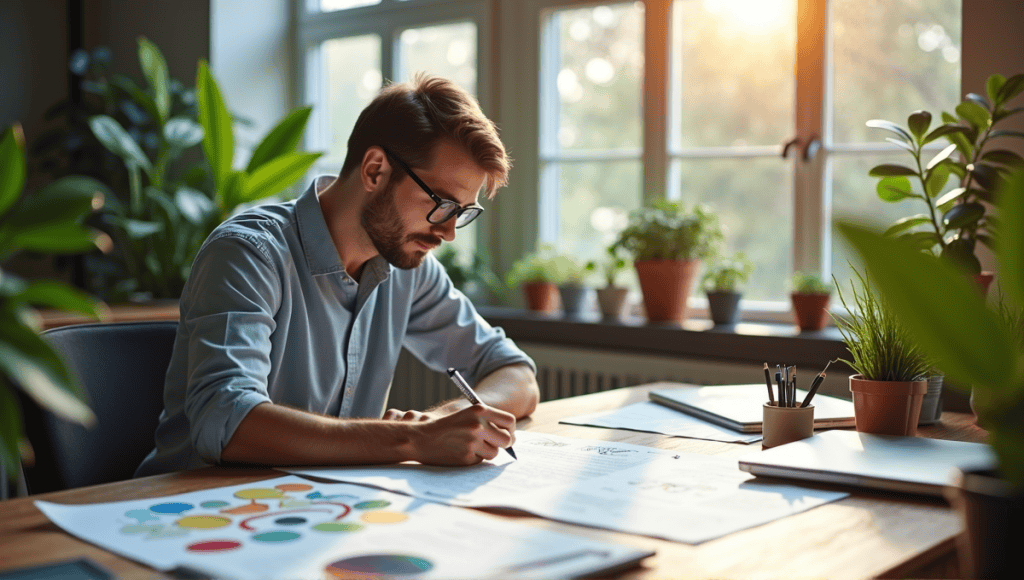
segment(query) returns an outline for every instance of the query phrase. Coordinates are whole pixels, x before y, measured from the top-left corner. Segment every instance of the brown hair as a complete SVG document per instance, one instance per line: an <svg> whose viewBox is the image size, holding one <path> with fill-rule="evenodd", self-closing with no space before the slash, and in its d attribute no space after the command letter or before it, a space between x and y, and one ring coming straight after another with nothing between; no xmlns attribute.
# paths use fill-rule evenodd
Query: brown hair
<svg viewBox="0 0 1024 580"><path fill-rule="evenodd" d="M444 78L419 73L409 82L388 84L359 115L348 141L348 149L340 175L344 178L358 167L370 146L385 147L411 166L426 166L430 161L430 155L439 140L447 137L462 146L487 174L485 185L488 199L492 197L498 189L506 184L511 162L499 137L496 125L485 116L474 98L454 83Z"/></svg>

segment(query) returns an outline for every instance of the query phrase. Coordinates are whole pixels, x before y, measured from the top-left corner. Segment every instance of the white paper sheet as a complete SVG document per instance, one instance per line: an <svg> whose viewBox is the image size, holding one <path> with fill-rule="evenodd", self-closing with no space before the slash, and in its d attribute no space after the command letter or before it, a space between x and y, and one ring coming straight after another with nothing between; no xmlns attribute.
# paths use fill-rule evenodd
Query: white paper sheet
<svg viewBox="0 0 1024 580"><path fill-rule="evenodd" d="M84 505L65 505L39 501L34 503L54 523L75 536L126 557L164 571L180 567L195 570L217 578L254 579L366 577L375 578L382 574L405 578L531 578L574 577L641 559L652 552L545 530L528 525L361 486L312 482L293 475L271 480L152 499Z"/></svg>
<svg viewBox="0 0 1024 580"><path fill-rule="evenodd" d="M443 468L409 464L382 467L287 469L294 473L374 486L438 502L481 507L505 507L523 510L546 518L696 544L846 497L845 493L800 488L796 486L753 482L750 475L739 470L735 459L667 451L623 443L584 440L520 431L514 445L520 460L514 462L503 453L493 462L465 468Z"/></svg>
<svg viewBox="0 0 1024 580"><path fill-rule="evenodd" d="M722 427L651 401L645 401L609 411L563 419L559 423L650 432L673 436L727 442L751 443L762 440L762 433L743 433Z"/></svg>

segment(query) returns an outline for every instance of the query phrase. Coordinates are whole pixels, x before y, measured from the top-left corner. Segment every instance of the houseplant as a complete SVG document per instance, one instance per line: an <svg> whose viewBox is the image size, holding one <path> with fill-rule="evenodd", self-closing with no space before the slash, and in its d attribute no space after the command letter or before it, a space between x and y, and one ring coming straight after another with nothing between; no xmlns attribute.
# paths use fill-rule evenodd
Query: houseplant
<svg viewBox="0 0 1024 580"><path fill-rule="evenodd" d="M823 281L819 273L795 271L791 279L791 301L797 325L801 331L819 331L823 329L827 320L828 306L833 288L832 283Z"/></svg>
<svg viewBox="0 0 1024 580"><path fill-rule="evenodd" d="M455 287L464 293L474 302L483 302L492 294L498 294L502 288L501 280L496 276L491 268L489 256L483 251L474 252L467 265L454 247L446 244L437 251L436 258L446 270Z"/></svg>
<svg viewBox="0 0 1024 580"><path fill-rule="evenodd" d="M606 250L606 256L601 265L605 281L605 286L597 289L597 297L603 320L617 320L622 318L628 292L628 288L616 284L618 276L626 267L626 261L619 256L617 247L611 244Z"/></svg>
<svg viewBox="0 0 1024 580"><path fill-rule="evenodd" d="M589 277L596 268L596 264L591 261L583 263L573 256L563 254L554 257L556 268L558 272L558 290L563 313L568 316L578 316L583 312L587 305L592 289L587 283Z"/></svg>
<svg viewBox="0 0 1024 580"><path fill-rule="evenodd" d="M847 315L833 317L853 360L842 359L857 373L849 377L852 396L857 431L882 434L912 436L916 434L923 399L928 387L926 377L931 365L930 360L901 322L895 312L875 294L867 278L854 269L856 280L850 280L850 302L837 285L837 292Z"/></svg>
<svg viewBox="0 0 1024 580"><path fill-rule="evenodd" d="M959 270L947 262L919 252L911 243L890 240L873 228L850 222L839 222L838 229L862 258L882 297L891 303L923 349L936 360L936 366L949 378L954 389L969 385L979 425L986 429L999 464L995 471L964 470L946 492L964 521L965 533L958 538L961 563L968 577L993 578L1020 577L1024 569L1016 541L1020 523L1024 518L1024 398L1024 276L1024 170L1017 170L1001 187L995 199L1001 212L994 243L1001 281L1003 311L987 302Z"/></svg>
<svg viewBox="0 0 1024 580"><path fill-rule="evenodd" d="M739 316L739 304L742 294L739 290L740 284L746 281L753 270L753 264L743 252L738 252L732 256L718 259L712 263L704 275L702 282L708 300L711 319L716 325L725 324L735 324Z"/></svg>
<svg viewBox="0 0 1024 580"><path fill-rule="evenodd" d="M628 225L620 234L615 244L632 255L643 295L647 319L652 322L670 321L680 323L686 319L687 301L700 260L711 257L723 237L717 216L707 206L700 204L695 206L692 213L687 213L682 204L663 200L657 200L650 205L631 212Z"/></svg>
<svg viewBox="0 0 1024 580"><path fill-rule="evenodd" d="M553 246L546 244L541 244L536 251L526 254L515 261L511 269L506 276L506 283L511 288L521 285L526 301L527 308L532 311L547 313L559 308L558 285L561 281L561 273Z"/></svg>
<svg viewBox="0 0 1024 580"><path fill-rule="evenodd" d="M1005 119L1022 111L1024 107L1008 108L1008 103L1024 91L1024 73L1007 78L997 74L989 77L986 84L986 96L970 93L955 108L956 115L942 112L942 124L930 130L933 117L928 111L916 111L909 116L906 128L885 120L868 120L867 126L883 129L895 135L886 139L910 152L914 165L883 164L870 169L870 175L880 178L877 187L878 197L886 202L894 203L909 199L919 200L928 212L900 219L886 231L886 235L903 237L924 251L931 252L955 264L959 269L973 276L986 291L992 279L991 273L983 273L977 256L978 242L991 247L994 220L987 205L994 202L994 193L1004 181L1008 172L1024 163L1020 155L1010 150L990 147L991 139L1024 139L1024 133L996 128ZM929 159L925 158L924 146L942 137L951 143ZM959 179L958 187L944 194L943 190L952 174Z"/></svg>
<svg viewBox="0 0 1024 580"><path fill-rule="evenodd" d="M74 311L97 318L103 313L103 305L91 297L61 283L49 281L28 282L0 268L0 473L0 479L14 479L20 472L21 458L30 456L30 449L24 441L20 406L13 389L18 387L40 405L65 419L88 425L96 418L82 400L82 392L63 362L38 333L38 320L33 307L46 307ZM88 178L69 177L58 180L31 194L20 196L27 173L21 129L16 125L6 129L0 138L0 265L20 250L52 254L72 254L100 245L109 247L109 240L82 222L102 203L102 185Z"/></svg>

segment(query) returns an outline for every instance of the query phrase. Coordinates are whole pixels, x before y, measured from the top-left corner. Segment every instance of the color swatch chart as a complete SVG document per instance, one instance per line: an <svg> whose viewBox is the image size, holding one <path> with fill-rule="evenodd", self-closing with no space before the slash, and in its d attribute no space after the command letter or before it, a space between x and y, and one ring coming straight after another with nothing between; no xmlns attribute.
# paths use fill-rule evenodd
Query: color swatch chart
<svg viewBox="0 0 1024 580"><path fill-rule="evenodd" d="M141 563L166 571L180 567L217 577L248 579L274 578L345 579L397 578L568 577L587 574L648 556L650 552L550 531L465 509L449 507L370 488L342 483L316 483L293 475L251 484L220 488L160 498L87 505L66 505L40 501L34 503L56 525L74 536Z"/></svg>

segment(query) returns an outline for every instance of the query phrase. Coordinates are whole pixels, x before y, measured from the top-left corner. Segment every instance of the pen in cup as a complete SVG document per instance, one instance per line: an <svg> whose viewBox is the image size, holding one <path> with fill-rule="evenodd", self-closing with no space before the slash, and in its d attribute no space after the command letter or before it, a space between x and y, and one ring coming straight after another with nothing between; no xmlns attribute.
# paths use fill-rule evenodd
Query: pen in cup
<svg viewBox="0 0 1024 580"><path fill-rule="evenodd" d="M829 360L826 366L815 378L812 383L808 393L801 405L801 407L807 407L810 403L825 377L827 368L834 362L838 361L839 359Z"/></svg>
<svg viewBox="0 0 1024 580"><path fill-rule="evenodd" d="M465 380L457 370L453 368L448 368L447 372L450 378L460 391L471 404L478 404L483 405L483 403ZM511 446L505 449L513 459L518 459Z"/></svg>
<svg viewBox="0 0 1024 580"><path fill-rule="evenodd" d="M774 405L775 401L773 393L771 380L771 376L769 370L767 362L764 362L764 372L766 384L768 392L769 403Z"/></svg>

